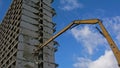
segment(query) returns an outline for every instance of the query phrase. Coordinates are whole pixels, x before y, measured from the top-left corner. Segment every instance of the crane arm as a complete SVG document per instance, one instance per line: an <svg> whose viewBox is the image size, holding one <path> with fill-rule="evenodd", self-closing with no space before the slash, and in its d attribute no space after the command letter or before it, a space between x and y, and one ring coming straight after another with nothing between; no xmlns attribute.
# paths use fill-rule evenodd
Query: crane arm
<svg viewBox="0 0 120 68"><path fill-rule="evenodd" d="M75 25L86 24L95 24L100 20L96 19L90 19L86 20L76 20L71 23L63 29L49 39L44 43L42 45L38 45L38 48L34 51L37 52L42 48L45 46L47 46L47 44L48 44L52 41L57 37L69 29L73 26Z"/></svg>
<svg viewBox="0 0 120 68"><path fill-rule="evenodd" d="M116 57L118 64L119 68L120 66L120 52L117 46L113 40L112 39L110 35L107 31L105 27L104 26L100 20L98 23L102 31L103 36L105 37L109 44L113 52L115 57Z"/></svg>
<svg viewBox="0 0 120 68"><path fill-rule="evenodd" d="M48 45L46 44L48 44L52 41L57 37L66 31L70 28L72 28L70 27L74 25L74 23L72 23L67 26L62 30L53 36L44 43L41 45L39 45L39 49L43 48L43 47Z"/></svg>
<svg viewBox="0 0 120 68"><path fill-rule="evenodd" d="M90 19L86 20L76 20L75 19L74 24L79 24L77 25L82 24L97 24L99 21L99 19Z"/></svg>
<svg viewBox="0 0 120 68"><path fill-rule="evenodd" d="M103 34L106 39L108 42L117 60L119 66L120 68L120 52L117 46L114 42L109 34L102 23L99 19L91 19L87 20L76 20L74 21L63 29L59 32L53 36L44 43L42 45L38 45L38 48L34 51L37 52L42 48L45 46L47 46L47 44L48 44L60 35L75 25L86 24L97 24L98 23L99 24L102 31L101 34Z"/></svg>

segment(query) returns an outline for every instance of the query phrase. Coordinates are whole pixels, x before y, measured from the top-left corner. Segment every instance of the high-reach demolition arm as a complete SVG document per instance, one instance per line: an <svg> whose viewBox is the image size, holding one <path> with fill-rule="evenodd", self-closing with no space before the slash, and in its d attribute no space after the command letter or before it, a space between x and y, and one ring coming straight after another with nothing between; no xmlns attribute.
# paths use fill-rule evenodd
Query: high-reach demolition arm
<svg viewBox="0 0 120 68"><path fill-rule="evenodd" d="M84 24L95 24L99 21L96 19L91 19L89 20L78 20L74 21L67 26L56 34L49 39L44 43L43 44L38 46L38 49L34 50L37 52L38 51L45 46L47 46L47 44L48 44L52 41L57 37L69 29L77 25Z"/></svg>
<svg viewBox="0 0 120 68"><path fill-rule="evenodd" d="M120 68L120 51L115 43L112 39L109 33L108 33L106 29L100 20L99 19L98 23L102 31L102 33L100 30L100 34L101 32L106 39L109 44L109 45L113 52L115 57L116 57L117 63L118 61L118 65Z"/></svg>
<svg viewBox="0 0 120 68"><path fill-rule="evenodd" d="M100 31L99 29L100 33L104 34L102 35L105 37L109 44L113 52L115 57L116 57L118 64L119 68L120 66L120 52L117 46L114 42L109 34L102 23L99 19L90 19L86 20L76 20L74 21L63 29L59 32L53 36L44 43L43 44L38 46L38 48L34 51L37 52L42 48L45 46L47 46L47 44L48 44L52 41L57 37L69 29L77 25L84 24L97 24L98 23L99 24L102 31L103 32Z"/></svg>

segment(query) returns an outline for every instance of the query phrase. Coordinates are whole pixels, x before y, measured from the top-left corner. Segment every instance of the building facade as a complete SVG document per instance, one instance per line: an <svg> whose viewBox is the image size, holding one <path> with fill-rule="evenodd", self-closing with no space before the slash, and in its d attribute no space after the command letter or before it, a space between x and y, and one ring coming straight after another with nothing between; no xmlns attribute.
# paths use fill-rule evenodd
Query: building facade
<svg viewBox="0 0 120 68"><path fill-rule="evenodd" d="M56 46L55 41L52 42L48 44L48 46L43 47L39 52L38 54L35 54L34 49L36 49L38 45L42 45L42 43L43 43L49 39L53 34L55 30L54 28L55 24L55 23L52 22L52 18L55 14L55 12L53 8L51 6L51 2L52 4L53 0L13 0L11 5L8 10L5 17L0 25L0 62L0 68L56 68L57 66L56 62L55 64L55 59L54 57L55 53L57 50Z"/></svg>

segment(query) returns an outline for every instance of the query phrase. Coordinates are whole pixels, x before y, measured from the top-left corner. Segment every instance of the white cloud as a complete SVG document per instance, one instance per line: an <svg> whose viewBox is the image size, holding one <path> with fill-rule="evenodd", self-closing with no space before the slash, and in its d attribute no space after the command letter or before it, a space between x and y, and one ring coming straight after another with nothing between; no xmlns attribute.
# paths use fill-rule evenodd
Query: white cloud
<svg viewBox="0 0 120 68"><path fill-rule="evenodd" d="M86 51L87 51L91 56L96 48L97 50L98 45L104 45L106 41L105 40L99 33L94 31L94 29L93 29L88 26L84 26L84 27L81 28L83 29L78 28L80 29L76 28L72 29L71 31L74 36L77 40L79 42L83 44L80 44L84 46Z"/></svg>
<svg viewBox="0 0 120 68"><path fill-rule="evenodd" d="M93 29L89 26L85 26L81 28L82 29L75 28L71 30L72 33L76 40L82 44L80 45L82 45L86 48L83 50L87 49L86 51L90 52L88 53L91 54L92 54L96 52L95 49L99 48L98 45L106 45L103 43L107 43L105 42L105 38L101 37L102 36L98 34L100 33L93 31L96 29L91 30ZM74 64L74 67L77 68L118 68L117 65L117 63L115 57L113 55L112 51L105 51L105 54L100 56L98 59L94 60L94 61L88 58L80 57L77 58L78 61ZM107 30L110 34L115 42L118 44L120 44L120 16L114 16L116 17L107 18L103 18L103 23ZM107 47L109 47L108 45ZM120 47L119 45L118 47ZM90 56L92 55L88 55Z"/></svg>
<svg viewBox="0 0 120 68"><path fill-rule="evenodd" d="M105 54L101 56L97 59L93 61L91 59L79 57L78 56L77 61L74 65L73 64L74 68L118 68L118 66L115 58L112 52L113 51L105 51Z"/></svg>
<svg viewBox="0 0 120 68"><path fill-rule="evenodd" d="M106 43L106 42L105 38L101 36L99 32L95 32L95 28L91 28L90 26L85 26L81 28L73 28L71 31L76 40L81 43L81 46L82 44L85 48L85 51L89 51L87 52L91 55L94 53L92 52L97 52L94 50L98 49L98 48L101 44L103 47ZM104 26L105 26L115 42L117 42L117 44L120 44L120 16L114 16L116 17L107 18L103 18L103 22ZM107 46L106 46L107 48L109 47Z"/></svg>
<svg viewBox="0 0 120 68"><path fill-rule="evenodd" d="M88 68L89 64L92 62L90 59L81 57L77 57L77 62L74 64L72 65L76 68Z"/></svg>
<svg viewBox="0 0 120 68"><path fill-rule="evenodd" d="M78 2L78 0L61 0L61 5L62 5L61 9L65 10L69 10L67 11L72 10L78 8L83 8L83 4Z"/></svg>

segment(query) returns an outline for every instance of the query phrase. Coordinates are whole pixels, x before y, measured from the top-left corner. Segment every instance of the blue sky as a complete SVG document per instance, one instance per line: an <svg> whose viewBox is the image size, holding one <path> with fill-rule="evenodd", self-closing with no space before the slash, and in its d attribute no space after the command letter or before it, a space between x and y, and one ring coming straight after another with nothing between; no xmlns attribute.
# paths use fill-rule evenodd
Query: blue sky
<svg viewBox="0 0 120 68"><path fill-rule="evenodd" d="M60 45L58 49L58 52L56 52L56 63L60 64L58 68L117 68L117 64L112 52L108 44L105 39L94 27L99 25L80 25L70 30L69 30L60 36L56 39L58 41ZM54 22L57 23L56 28L57 32L59 31L70 23L75 20L87 19L98 18L102 20L105 26L115 41L117 45L120 45L120 29L119 31L120 25L120 7L119 9L120 4L120 0L81 0L55 0L52 5L55 9L57 14L53 19ZM2 20L11 1L12 0L0 0L0 21ZM120 49L120 46L118 46L119 47Z"/></svg>
<svg viewBox="0 0 120 68"><path fill-rule="evenodd" d="M108 44L104 38L94 27L99 25L92 25L94 26L88 25L79 25L79 26L73 29L66 32L62 35L56 39L60 44L60 46L58 51L56 54L56 60L58 64L60 64L59 68L117 68L116 62L112 53L108 45ZM54 18L53 20L57 23L57 32L71 22L75 20L97 18L101 19L103 22L103 23L117 44L118 45L120 45L120 29L119 31L120 25L120 11L119 6L120 6L119 2L120 2L119 0L82 0L55 0L53 4L53 6L56 10L57 14Z"/></svg>

